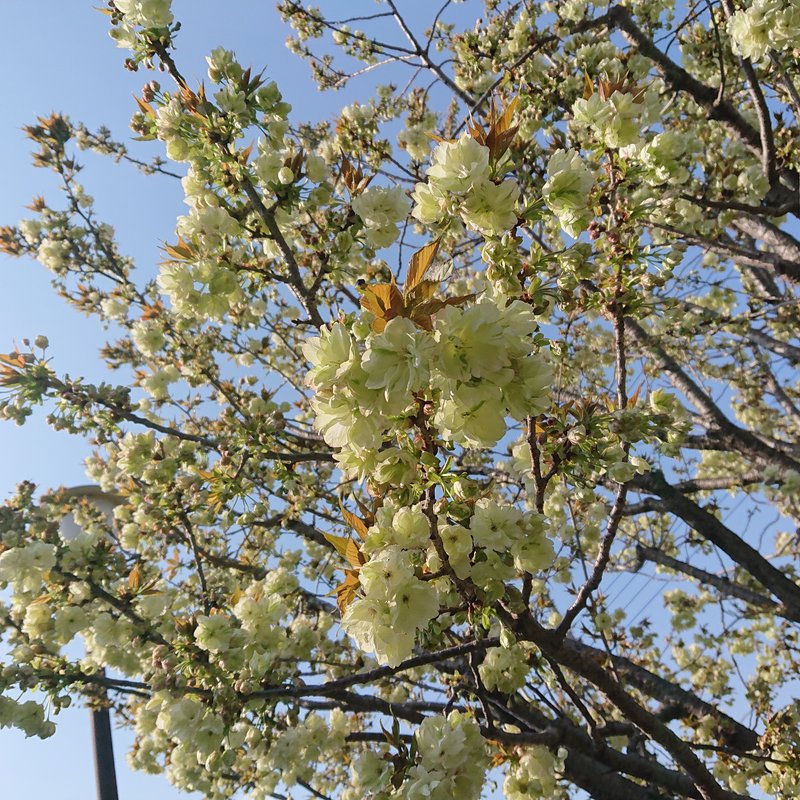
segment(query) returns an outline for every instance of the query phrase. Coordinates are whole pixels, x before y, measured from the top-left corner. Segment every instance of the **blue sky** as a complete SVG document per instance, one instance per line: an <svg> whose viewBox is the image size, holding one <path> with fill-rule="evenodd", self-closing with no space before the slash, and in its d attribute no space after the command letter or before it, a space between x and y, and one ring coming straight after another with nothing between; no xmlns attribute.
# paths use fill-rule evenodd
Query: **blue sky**
<svg viewBox="0 0 800 800"><path fill-rule="evenodd" d="M0 172L4 179L0 197L0 225L11 224L31 214L25 208L35 194L59 204L56 176L30 165L30 144L20 128L55 110L94 129L105 124L120 141L131 135L127 124L135 108L133 96L152 75L144 72L130 73L123 68L124 53L109 39L107 18L95 9L103 0L0 0L0 28L5 34L0 54L0 72L5 78L0 94ZM284 48L288 31L269 0L241 0L225 4L208 0L173 0L174 15L184 24L178 39L177 61L190 83L206 79L205 56L219 44L235 50L240 61L276 81L293 108L294 121L332 117L343 105L367 96L377 74L371 73L345 92L318 94L306 66ZM0 294L0 352L9 352L17 341L45 334L51 342L48 352L58 373L84 377L92 381L117 380L96 357L106 337L98 321L80 315L56 295L41 264L0 255L3 290ZM173 238L175 218L185 210L179 181L161 176L146 177L132 169L89 154L79 153L84 187L95 199L98 218L115 226L122 251L136 259L138 272L151 276L160 257L159 243ZM0 730L0 796L4 799L57 796L61 800L84 800L95 796L88 710L73 708L57 716L58 732L50 740L27 739L18 731ZM0 425L0 497L7 498L19 480L30 479L44 487L86 483L82 462L89 450L79 439L51 431L39 413L19 429L9 422ZM123 731L115 731L116 759L121 800L143 797L158 800L182 796L162 777L133 773L126 765L124 755L132 738ZM376 13L375 0L323 0L322 7L343 14ZM404 2L400 6L421 31L435 11L428 3ZM478 10L473 2L454 11L461 19ZM143 146L152 154L159 151L157 144Z"/></svg>
<svg viewBox="0 0 800 800"><path fill-rule="evenodd" d="M58 203L55 177L30 165L30 144L20 129L38 116L58 110L95 128L105 123L119 140L129 137L128 121L135 106L133 98L150 75L125 71L122 65L125 55L107 36L108 20L94 9L103 0L0 0L0 29L6 34L0 53L0 72L5 78L0 94L0 170L4 185L0 197L0 225L12 223L29 214L23 207L39 193ZM178 63L191 82L205 78L205 55L218 44L235 49L241 61L277 81L287 100L294 106L293 120L327 117L357 97L352 93L318 95L310 79L308 68L283 48L287 31L269 0L239 0L225 4L211 0L173 0L174 13L185 24L178 39ZM115 380L95 356L105 337L98 323L75 312L50 289L48 272L38 264L0 256L3 290L0 294L0 353L12 349L14 342L44 334L51 340L50 355L58 372L84 376L91 380ZM158 243L172 238L176 215L183 213L181 186L176 180L160 176L146 177L130 168L82 153L78 159L87 166L81 180L95 199L99 218L115 226L123 252L134 257L142 274L152 274L159 257ZM77 707L58 716L58 733L48 741L27 740L17 731L0 730L0 796L3 800L54 795L61 800L84 800L95 796L88 711ZM21 478L49 486L85 483L82 461L88 450L79 439L50 431L39 414L21 428L0 423L0 497L7 497ZM131 737L120 731L115 734L121 800L143 797L158 800L180 796L164 779L130 772L123 756ZM628 605L632 619L652 611L664 586L617 574L605 587L619 605ZM355 14L376 12L374 0L328 0L321 5ZM414 16L424 20L433 13L431 4L403 0ZM458 14L462 17L477 9L474 2Z"/></svg>
<svg viewBox="0 0 800 800"><path fill-rule="evenodd" d="M0 168L4 185L0 197L0 224L12 224L28 214L24 207L38 193L58 202L54 176L30 165L30 145L20 128L53 111L63 112L93 128L105 123L120 140L129 137L128 121L134 108L132 94L139 92L147 76L127 72L122 65L125 54L107 37L108 19L93 8L103 3L90 0L41 0L35 4L18 0L0 2L0 28L5 33L0 55L0 74L4 75L0 121ZM233 5L199 0L175 0L174 10L184 24L179 40L179 61L185 74L200 81L205 74L204 56L219 44L235 49L241 60L259 69L266 67L295 107L297 118L317 117L343 104L342 96L319 96L311 83L307 67L288 54L283 45L287 32L271 3L241 0ZM95 380L114 378L95 356L105 337L98 323L73 311L50 289L48 273L41 265L0 256L4 292L0 292L0 352L8 352L17 340L47 334L57 370ZM95 795L88 711L79 707L60 714L56 736L43 742L10 730L0 730L0 795L4 799L57 796L62 800L85 800ZM82 153L83 183L95 198L99 216L116 227L123 250L136 258L142 272L151 272L158 259L158 242L172 236L175 218L183 209L180 184L172 178L143 176L133 170ZM36 416L20 429L9 423L0 425L0 496L7 497L24 477L46 486L85 483L82 461L88 450L79 440L52 431ZM116 731L117 763L121 800L143 797L156 800L180 796L164 779L130 772L123 756L131 737Z"/></svg>

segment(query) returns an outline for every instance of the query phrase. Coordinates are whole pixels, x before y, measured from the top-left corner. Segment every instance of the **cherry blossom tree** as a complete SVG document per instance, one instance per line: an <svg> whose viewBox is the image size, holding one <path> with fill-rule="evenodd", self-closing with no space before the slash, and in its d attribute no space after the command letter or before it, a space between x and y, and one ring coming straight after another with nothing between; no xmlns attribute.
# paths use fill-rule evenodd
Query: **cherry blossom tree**
<svg viewBox="0 0 800 800"><path fill-rule="evenodd" d="M105 10L122 62L146 81L131 113L135 138L163 143L163 158L139 158L135 146L54 113L28 127L38 165L60 176L62 198L34 201L33 216L0 231L5 253L36 256L66 300L109 326L102 358L129 381L96 385L62 375L44 337L2 357L0 415L21 424L41 407L54 428L89 440L88 478L116 502L112 520L86 496L24 482L0 510L0 620L8 656L0 673L0 724L48 737L71 699L108 706L136 735L129 763L210 798L477 799L499 784L506 797L617 800L795 798L800 788L800 704L791 696L798 671L800 470L799 330L800 4L797 0L603 0L443 2L420 28L399 0L383 0L362 15L339 20L344 4L283 1L278 9L295 31L289 48L308 63L321 90L351 87L361 98L325 124L304 124L270 76L221 47L208 54L208 80L194 85L181 72L180 27L167 0L112 0ZM139 276L79 180L79 151L89 150L182 180L187 206L154 280ZM655 592L666 610L633 615L622 585ZM81 532L65 540L58 523L70 513ZM86 656L66 646L80 637Z"/></svg>

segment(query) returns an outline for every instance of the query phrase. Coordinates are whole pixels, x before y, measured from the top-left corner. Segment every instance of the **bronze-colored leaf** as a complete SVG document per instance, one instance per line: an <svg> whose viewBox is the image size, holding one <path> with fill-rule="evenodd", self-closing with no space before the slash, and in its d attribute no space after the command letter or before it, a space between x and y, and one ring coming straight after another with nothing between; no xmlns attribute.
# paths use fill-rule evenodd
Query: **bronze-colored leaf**
<svg viewBox="0 0 800 800"><path fill-rule="evenodd" d="M14 353L8 354L0 354L0 362L16 368L23 368L28 364L34 361L33 355L28 353L24 354L16 351Z"/></svg>
<svg viewBox="0 0 800 800"><path fill-rule="evenodd" d="M511 125L514 115L519 104L519 96L515 96L510 102L497 122L494 127L498 133L504 133L512 127Z"/></svg>
<svg viewBox="0 0 800 800"><path fill-rule="evenodd" d="M440 281L436 280L422 280L409 292L406 298L406 306L413 309L421 304L431 300L439 287Z"/></svg>
<svg viewBox="0 0 800 800"><path fill-rule="evenodd" d="M403 295L394 283L389 284L377 284L366 287L363 292L361 302L362 308L376 315L372 325L373 330L379 333L385 328L388 321L402 314L404 308Z"/></svg>
<svg viewBox="0 0 800 800"><path fill-rule="evenodd" d="M513 126L501 133L497 133L492 129L487 145L490 151L490 158L495 162L499 161L511 145L518 130L518 126Z"/></svg>
<svg viewBox="0 0 800 800"><path fill-rule="evenodd" d="M27 604L29 606L40 605L48 602L53 598L50 593L46 593L39 596L32 601Z"/></svg>
<svg viewBox="0 0 800 800"><path fill-rule="evenodd" d="M448 143L452 144L456 140L441 137L436 134L432 132L427 132L427 136L438 143Z"/></svg>
<svg viewBox="0 0 800 800"><path fill-rule="evenodd" d="M358 570L366 561L355 540L349 537L342 537L327 533L323 533L324 538L333 545L334 549L343 557L344 557L353 569Z"/></svg>
<svg viewBox="0 0 800 800"><path fill-rule="evenodd" d="M356 495L354 499L359 508L360 511L363 516L364 523L369 527L374 524L375 516L375 507L371 509Z"/></svg>
<svg viewBox="0 0 800 800"><path fill-rule="evenodd" d="M344 557L346 557L348 541L351 541L349 537L342 537L327 533L323 533L324 538L331 544L338 553Z"/></svg>
<svg viewBox="0 0 800 800"><path fill-rule="evenodd" d="M337 586L335 590L337 598L337 604L342 615L351 603L356 599L360 584L357 573L348 569L345 573L345 580Z"/></svg>
<svg viewBox="0 0 800 800"><path fill-rule="evenodd" d="M510 758L509 754L502 750L503 744L502 742L495 740L487 739L486 741L499 748L498 752L495 752L490 763L491 767L497 767L508 761Z"/></svg>
<svg viewBox="0 0 800 800"><path fill-rule="evenodd" d="M361 168L353 165L347 156L343 154L340 172L340 176L351 197L355 197L363 192L369 184L374 176L372 175L365 176Z"/></svg>
<svg viewBox="0 0 800 800"><path fill-rule="evenodd" d="M162 249L175 260L185 261L194 258L194 253L190 245L179 236L177 245L172 245L165 243Z"/></svg>
<svg viewBox="0 0 800 800"><path fill-rule="evenodd" d="M189 87L184 85L180 88L180 93L183 104L189 111L195 111L198 104L198 97Z"/></svg>
<svg viewBox="0 0 800 800"><path fill-rule="evenodd" d="M147 116L153 118L155 117L155 111L151 104L146 102L134 94L134 98L141 112Z"/></svg>
<svg viewBox="0 0 800 800"><path fill-rule="evenodd" d="M460 306L469 301L473 300L475 296L474 292L469 294L456 296L444 299L444 303L447 305L452 306Z"/></svg>
<svg viewBox="0 0 800 800"><path fill-rule="evenodd" d="M486 134L482 126L474 121L470 115L470 121L467 125L468 131L472 137L474 139L480 144L486 146Z"/></svg>
<svg viewBox="0 0 800 800"><path fill-rule="evenodd" d="M303 164L305 159L304 151L301 148L291 159L288 165L294 174L298 175Z"/></svg>
<svg viewBox="0 0 800 800"><path fill-rule="evenodd" d="M147 305L143 305L142 319L147 320L156 319L163 315L165 309L163 304L160 300L156 300L154 303Z"/></svg>
<svg viewBox="0 0 800 800"><path fill-rule="evenodd" d="M129 573L127 583L129 589L136 591L141 585L141 579L140 564L138 561Z"/></svg>
<svg viewBox="0 0 800 800"><path fill-rule="evenodd" d="M442 299L436 298L432 298L420 303L414 308L413 318L415 318L419 315L425 315L429 316L434 314L446 307L447 304Z"/></svg>
<svg viewBox="0 0 800 800"><path fill-rule="evenodd" d="M354 539L350 538L346 546L345 557L353 569L357 570L366 563L367 558L363 555Z"/></svg>
<svg viewBox="0 0 800 800"><path fill-rule="evenodd" d="M438 238L427 244L413 254L409 266L404 289L404 293L407 297L411 291L418 285L425 275L430 267L438 251L441 241L441 237Z"/></svg>
<svg viewBox="0 0 800 800"><path fill-rule="evenodd" d="M368 527L365 522L365 521L343 507L341 507L342 514L345 520L362 540L366 538Z"/></svg>

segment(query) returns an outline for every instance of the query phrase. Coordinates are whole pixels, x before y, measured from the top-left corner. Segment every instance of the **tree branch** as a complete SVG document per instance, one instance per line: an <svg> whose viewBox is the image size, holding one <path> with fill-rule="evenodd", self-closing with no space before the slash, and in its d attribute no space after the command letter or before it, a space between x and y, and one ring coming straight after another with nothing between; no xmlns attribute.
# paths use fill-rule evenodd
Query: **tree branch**
<svg viewBox="0 0 800 800"><path fill-rule="evenodd" d="M707 540L716 546L761 583L767 590L784 603L787 618L800 622L800 587L779 569L774 566L755 549L738 536L709 512L679 492L664 479L663 473L655 471L648 474L636 476L631 483L638 489L653 493L660 497L670 512L676 515Z"/></svg>

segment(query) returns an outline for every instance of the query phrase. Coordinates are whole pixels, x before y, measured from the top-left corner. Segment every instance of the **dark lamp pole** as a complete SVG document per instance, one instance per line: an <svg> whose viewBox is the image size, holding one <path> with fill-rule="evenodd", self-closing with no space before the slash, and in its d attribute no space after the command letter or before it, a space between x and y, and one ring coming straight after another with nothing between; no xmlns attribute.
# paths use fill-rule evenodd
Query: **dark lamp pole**
<svg viewBox="0 0 800 800"><path fill-rule="evenodd" d="M117 781L114 761L111 722L108 707L91 711L96 782L98 800L118 800Z"/></svg>
<svg viewBox="0 0 800 800"><path fill-rule="evenodd" d="M118 800L118 794L113 749L111 719L108 707L102 707L91 712L96 783L98 800ZM89 485L73 487L65 491L71 497L84 498L101 511L106 516L107 522L111 524L114 507L121 502L121 497L102 491L98 486ZM82 531L75 521L72 514L68 514L60 523L60 534L64 540L75 539ZM105 700L107 695L103 688L99 696L101 701Z"/></svg>

